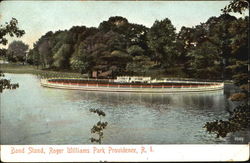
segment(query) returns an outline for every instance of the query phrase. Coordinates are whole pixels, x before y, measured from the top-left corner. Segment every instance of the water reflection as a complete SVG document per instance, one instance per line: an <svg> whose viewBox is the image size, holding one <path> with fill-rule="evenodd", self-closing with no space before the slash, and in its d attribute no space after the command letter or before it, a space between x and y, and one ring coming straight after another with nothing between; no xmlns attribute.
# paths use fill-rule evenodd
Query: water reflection
<svg viewBox="0 0 250 163"><path fill-rule="evenodd" d="M109 92L90 92L74 90L65 90L40 87L39 78L33 75L25 74L6 74L13 82L18 82L21 87L16 90L6 90L1 96L1 144L90 144L89 138L91 137L90 130L99 118L89 112L89 108L101 109L105 111L106 115L105 119L109 124L107 130L105 130L105 137L103 141L106 144L170 144L183 143L187 144L208 143L241 143L234 140L234 135L243 136L245 141L249 140L249 136L244 132L233 134L224 139L218 139L213 135L207 134L202 127L205 122L220 118L227 118L229 114L227 108L232 109L233 105L227 98L232 90L232 86L226 86L225 91L221 90L208 92L179 93L165 94L120 93Z"/></svg>
<svg viewBox="0 0 250 163"><path fill-rule="evenodd" d="M214 104L221 105L222 100L224 97L223 90L217 90L219 91L201 92L180 93L164 94L157 94L135 93L130 93L124 92L120 93L112 92L105 92L83 91L73 91L71 92L75 94L74 95L70 95L66 97L70 100L76 100L80 99L88 101L90 100L93 101L97 101L104 105L108 104L113 105L118 105L122 103L125 104L136 103L142 105L146 105L150 104L161 105L161 104L168 105L182 106L191 105L195 105L201 106Z"/></svg>

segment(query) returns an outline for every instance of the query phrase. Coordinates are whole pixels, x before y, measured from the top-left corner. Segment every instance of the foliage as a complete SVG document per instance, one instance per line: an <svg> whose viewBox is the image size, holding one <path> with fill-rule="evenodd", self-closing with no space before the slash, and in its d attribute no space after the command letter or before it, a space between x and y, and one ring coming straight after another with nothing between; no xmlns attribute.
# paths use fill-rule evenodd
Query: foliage
<svg viewBox="0 0 250 163"><path fill-rule="evenodd" d="M77 57L72 57L70 61L71 68L74 70L76 70L81 73L87 72L88 66L87 61L84 62L84 61L83 57L79 56L75 56Z"/></svg>
<svg viewBox="0 0 250 163"><path fill-rule="evenodd" d="M81 74L69 71L47 70L41 69L37 69L36 66L25 64L27 65L24 65L16 63L11 63L9 64L2 64L1 66L1 70L5 73L25 74L30 73L28 74L33 74L41 77L42 78L78 78L85 78L88 76Z"/></svg>
<svg viewBox="0 0 250 163"><path fill-rule="evenodd" d="M10 43L7 50L7 60L10 61L15 62L17 61L22 62L26 61L26 58L28 47L29 46L21 41L14 41Z"/></svg>
<svg viewBox="0 0 250 163"><path fill-rule="evenodd" d="M197 46L194 50L190 50L190 52L186 55L192 59L189 61L190 67L194 70L191 70L195 73L192 75L196 78L208 78L212 79L215 78L215 79L220 77L221 73L219 72L221 71L220 62L221 59L218 53L218 51L217 47L213 46L210 42L207 41L202 43L197 45Z"/></svg>
<svg viewBox="0 0 250 163"><path fill-rule="evenodd" d="M233 77L235 85L240 87L242 90L233 94L228 98L232 101L237 101L243 104L237 106L234 110L229 112L230 116L227 120L217 120L213 122L207 122L204 127L209 133L213 132L213 133L217 134L217 137L226 137L230 133L238 131L250 130L250 118L249 99L250 101L249 92L249 79L248 68L249 64L248 57L248 47L247 42L249 38L247 37L248 25L247 23L250 18L246 17L243 19L241 18L237 20L233 20L230 26L227 26L229 34L231 38L226 47L231 50L229 54L233 56L231 60L232 64L227 67L233 71ZM249 8L247 1L243 0L236 1L234 0L227 6L222 10L227 13L232 11L241 13L247 8ZM222 45L225 45L225 40L223 43ZM226 52L223 56L225 57Z"/></svg>
<svg viewBox="0 0 250 163"><path fill-rule="evenodd" d="M7 49L3 48L1 48L0 51L0 60L2 58L6 58L7 53Z"/></svg>
<svg viewBox="0 0 250 163"><path fill-rule="evenodd" d="M57 68L62 69L68 68L69 66L69 60L70 56L71 46L70 44L63 44L58 51L57 51L53 57L54 61L53 65Z"/></svg>
<svg viewBox="0 0 250 163"><path fill-rule="evenodd" d="M231 1L231 3L223 8L222 11L225 13L233 12L237 13L237 12L241 14L242 14L242 12L248 9L249 9L249 2L246 0L235 0Z"/></svg>
<svg viewBox="0 0 250 163"><path fill-rule="evenodd" d="M175 29L171 22L167 17L166 19L165 19L161 21L156 20L152 27L149 30L148 35L147 33L148 45L149 47L153 53L152 55L152 59L157 63L161 64L162 66L167 68L174 65L176 58L177 52L175 48L175 42L176 36Z"/></svg>
<svg viewBox="0 0 250 163"><path fill-rule="evenodd" d="M180 45L182 47L182 55L186 55L189 61L187 61L188 65L188 69L192 71L188 74L199 74L199 72L207 73L214 77L218 79L229 79L232 77L231 73L228 73L226 67L233 64L233 59L237 58L233 53L232 46L232 42L236 35L230 31L235 28L235 24L241 23L240 21L234 17L226 14L224 14L218 17L212 17L207 20L207 22L203 23L192 28L183 28L181 32L180 39L184 39L186 41ZM206 56L204 56L208 60L214 60L215 64L211 65L210 63L210 69L207 69L207 65L204 64L199 67L201 68L197 70L196 64L190 64L198 57L203 57L203 54L201 53L206 53ZM216 74L211 74L211 68L215 73ZM200 71L200 70L206 70L204 71Z"/></svg>
<svg viewBox="0 0 250 163"><path fill-rule="evenodd" d="M118 32L118 33L122 32L128 23L128 20L127 19L120 16L116 16L114 17L110 17L108 21L104 21L101 23L100 23L99 27L98 27L100 31L107 32L111 31Z"/></svg>
<svg viewBox="0 0 250 163"><path fill-rule="evenodd" d="M124 75L126 72L126 65L132 61L133 54L126 52L131 46L136 46L142 50L142 55L147 55L144 49L147 49L145 37L146 37L147 28L141 25L129 23L126 18L120 17L110 17L109 20L101 23L98 28L88 28L84 26L81 27L77 26L73 27L69 30L52 32L48 32L43 36L34 44L34 48L30 50L28 58L29 63L45 68L70 69L78 72L90 74L94 71L104 72L110 72L108 77L114 77L118 75Z"/></svg>
<svg viewBox="0 0 250 163"><path fill-rule="evenodd" d="M242 130L249 130L250 128L250 112L248 104L244 104L236 107L230 115L230 118L227 120L217 120L213 122L207 122L204 127L206 128L209 133L213 132L214 133L218 136L216 137L226 137L228 133L234 132Z"/></svg>
<svg viewBox="0 0 250 163"><path fill-rule="evenodd" d="M18 22L17 19L13 18L12 19L9 23L6 22L4 26L2 25L0 25L0 45L5 45L9 42L8 41L5 37L7 36L5 35L10 35L11 37L16 36L16 37L20 37L25 33L24 30L20 30L17 26ZM4 75L1 70L0 73L0 93L2 93L4 89L15 89L19 87L19 85L17 84L11 84L10 80L4 79ZM4 49L3 51L1 50L2 53L5 53Z"/></svg>
<svg viewBox="0 0 250 163"><path fill-rule="evenodd" d="M4 76L4 75L0 70L0 93L2 93L4 89L15 89L19 87L19 84L11 84L13 83L9 82L11 81L3 78Z"/></svg>
<svg viewBox="0 0 250 163"><path fill-rule="evenodd" d="M230 67L238 61L243 61L247 59L248 46L247 41L248 17L242 18L237 18L228 14L223 14L218 17L211 17L206 22L191 28L183 26L177 34L175 28L168 18L161 20L156 20L150 29L142 25L130 23L127 19L119 16L111 17L106 21L101 22L98 28L90 28L83 26L75 26L68 30L52 32L48 32L44 35L34 44L34 48L29 51L28 62L35 65L45 68L61 70L70 70L91 75L94 71L98 72L99 77L113 78L119 75L135 74L140 75L151 74L146 72L158 71L162 73L158 76L173 76L210 79L231 79L236 74Z"/></svg>
<svg viewBox="0 0 250 163"><path fill-rule="evenodd" d="M91 61L92 61L91 57L88 56L86 51L84 42L83 42L81 43L79 44L81 45L75 45L78 46L74 49L76 49L72 55L70 59L70 63L71 69L75 70L81 73L88 73L90 71Z"/></svg>
<svg viewBox="0 0 250 163"><path fill-rule="evenodd" d="M102 139L104 138L103 130L107 127L108 123L106 122L102 122L101 119L102 115L104 117L106 115L105 112L101 111L103 110L97 109L90 109L89 111L93 113L95 113L99 116L100 120L101 121L96 122L98 123L92 127L91 132L91 133L95 134L95 133L100 137L96 138L92 137L90 140L92 141L90 142L96 142L100 144L102 143Z"/></svg>
<svg viewBox="0 0 250 163"><path fill-rule="evenodd" d="M17 37L21 37L24 33L25 35L25 31L24 30L20 30L17 26L18 22L18 20L14 18L12 18L8 24L6 21L5 25L0 25L0 44L6 45L8 42L8 41L5 37L8 35L12 37L16 36Z"/></svg>
<svg viewBox="0 0 250 163"><path fill-rule="evenodd" d="M147 72L151 69L152 69L155 64L153 61L151 61L149 57L145 56L135 56L134 58L133 56L133 61L127 64L126 68L128 72L128 74L133 75L143 75L145 76Z"/></svg>

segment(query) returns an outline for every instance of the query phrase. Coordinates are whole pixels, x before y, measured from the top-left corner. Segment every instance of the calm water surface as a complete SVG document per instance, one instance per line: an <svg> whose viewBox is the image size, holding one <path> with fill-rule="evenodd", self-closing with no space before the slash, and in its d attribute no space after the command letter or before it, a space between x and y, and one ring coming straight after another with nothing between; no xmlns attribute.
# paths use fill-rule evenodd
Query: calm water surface
<svg viewBox="0 0 250 163"><path fill-rule="evenodd" d="M233 103L227 100L228 95L236 90L231 86L226 86L224 90L210 92L196 93L155 94L125 93L88 92L75 90L64 90L41 87L38 76L27 74L6 74L6 77L10 79L13 83L18 82L21 87L15 90L6 90L1 94L1 144L91 144L89 139L91 136L90 130L95 123L99 120L98 116L89 112L90 108L102 109L106 113L106 117L102 119L108 122L108 127L105 129L103 143L108 144L186 144L237 143L237 144L250 142L249 132L239 132L232 134L225 138L216 138L214 134L209 134L202 128L205 122L217 119L223 119L229 116L228 110L234 107ZM243 141L236 141L235 137L243 137Z"/></svg>

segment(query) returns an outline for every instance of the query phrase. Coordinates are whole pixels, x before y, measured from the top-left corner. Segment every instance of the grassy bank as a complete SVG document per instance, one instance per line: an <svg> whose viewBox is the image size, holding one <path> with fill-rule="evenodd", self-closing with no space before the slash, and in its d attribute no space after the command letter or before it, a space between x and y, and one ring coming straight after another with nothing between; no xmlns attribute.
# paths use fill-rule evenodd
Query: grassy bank
<svg viewBox="0 0 250 163"><path fill-rule="evenodd" d="M73 72L61 71L45 70L39 69L38 70L36 66L29 65L15 64L0 64L0 70L5 73L9 73L24 74L32 74L40 76L43 78L63 77L66 78L86 78L87 76L86 74L82 74ZM197 80L192 78L167 77L168 78L172 79L189 80ZM223 82L226 84L232 84L233 82L229 80ZM156 78L159 77L158 75Z"/></svg>
<svg viewBox="0 0 250 163"><path fill-rule="evenodd" d="M74 78L82 78L87 77L86 75L78 73L70 72L61 71L45 70L37 69L37 67L35 66L30 65L14 64L0 64L0 70L4 73L8 73L25 74L32 74L40 76L43 78L61 77Z"/></svg>

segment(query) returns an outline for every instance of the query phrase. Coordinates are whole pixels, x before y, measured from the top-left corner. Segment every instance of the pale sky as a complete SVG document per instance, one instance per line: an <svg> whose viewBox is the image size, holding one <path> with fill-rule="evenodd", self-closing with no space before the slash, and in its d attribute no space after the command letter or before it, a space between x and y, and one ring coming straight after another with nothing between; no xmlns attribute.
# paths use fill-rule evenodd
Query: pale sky
<svg viewBox="0 0 250 163"><path fill-rule="evenodd" d="M19 21L19 27L25 30L26 34L20 39L31 46L44 34L50 31L69 29L73 26L80 25L78 26L84 25L88 27L97 27L103 21L112 16L121 16L127 18L129 22L133 23L142 24L148 27L151 27L156 19L161 20L165 18L169 18L178 31L183 26L191 27L199 24L205 21L212 16L218 16L222 13L220 10L230 3L227 1L154 1L142 1L144 2L136 1L101 1L103 2L97 1L4 1L0 3L0 24L4 24L4 22L9 22L13 16Z"/></svg>

